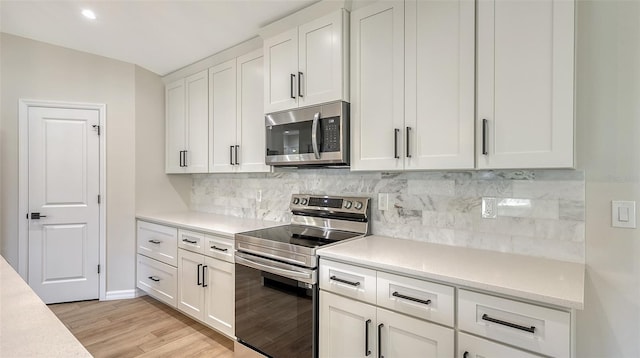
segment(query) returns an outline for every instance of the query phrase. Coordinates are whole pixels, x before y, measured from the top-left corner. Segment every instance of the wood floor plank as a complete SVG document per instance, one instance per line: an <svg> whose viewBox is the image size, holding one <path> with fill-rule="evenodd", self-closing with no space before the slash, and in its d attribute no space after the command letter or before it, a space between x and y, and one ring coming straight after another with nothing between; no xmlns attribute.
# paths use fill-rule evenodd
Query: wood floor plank
<svg viewBox="0 0 640 358"><path fill-rule="evenodd" d="M88 350L93 355L98 358L123 357L206 357L229 358L233 357L233 341L172 308L147 296L133 299L114 301L86 301L49 305L50 308Z"/></svg>

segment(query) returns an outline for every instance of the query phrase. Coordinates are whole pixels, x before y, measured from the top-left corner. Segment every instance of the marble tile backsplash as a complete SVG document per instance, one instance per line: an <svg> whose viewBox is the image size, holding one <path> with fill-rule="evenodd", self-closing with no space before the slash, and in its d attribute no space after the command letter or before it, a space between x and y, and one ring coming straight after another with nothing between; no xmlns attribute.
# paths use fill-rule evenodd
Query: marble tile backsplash
<svg viewBox="0 0 640 358"><path fill-rule="evenodd" d="M472 171L466 172L413 172L393 173L377 172L357 173L344 169L278 169L273 173L249 174L194 174L191 198L192 210L242 217L288 222L290 218L289 201L292 193L309 193L321 195L349 195L370 197L372 204L372 234L436 243L508 252L584 263L585 249L585 183L583 171L565 170ZM481 213L482 197L497 197L497 219L482 219ZM387 210L379 210L379 193L388 198Z"/></svg>

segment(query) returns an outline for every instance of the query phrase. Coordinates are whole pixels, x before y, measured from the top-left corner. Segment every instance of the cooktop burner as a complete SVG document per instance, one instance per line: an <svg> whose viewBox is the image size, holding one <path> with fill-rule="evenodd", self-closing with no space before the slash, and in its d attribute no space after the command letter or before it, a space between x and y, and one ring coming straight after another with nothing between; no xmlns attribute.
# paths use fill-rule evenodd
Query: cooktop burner
<svg viewBox="0 0 640 358"><path fill-rule="evenodd" d="M265 240L273 241L312 248L315 248L339 241L363 235L360 233L336 230L327 230L320 228L298 225L284 225L282 226L274 227L241 233L243 235Z"/></svg>

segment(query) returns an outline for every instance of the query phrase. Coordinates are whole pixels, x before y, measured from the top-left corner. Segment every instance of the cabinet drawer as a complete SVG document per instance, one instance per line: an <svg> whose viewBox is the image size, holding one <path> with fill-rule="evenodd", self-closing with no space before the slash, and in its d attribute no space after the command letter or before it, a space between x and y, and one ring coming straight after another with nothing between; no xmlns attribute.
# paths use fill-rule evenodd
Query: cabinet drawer
<svg viewBox="0 0 640 358"><path fill-rule="evenodd" d="M164 263L158 261L139 254L137 256L137 287L144 291L151 296L171 306L176 307L177 302L176 298L177 286L177 269Z"/></svg>
<svg viewBox="0 0 640 358"><path fill-rule="evenodd" d="M178 229L178 247L186 250L202 254L204 254L205 250L204 248L205 242L205 234L181 229Z"/></svg>
<svg viewBox="0 0 640 358"><path fill-rule="evenodd" d="M458 333L458 353L456 357L478 358L491 357L502 358L540 358L540 356L509 347L501 344L463 333Z"/></svg>
<svg viewBox="0 0 640 358"><path fill-rule="evenodd" d="M137 221L137 242L138 246L137 251L138 253L155 259L173 266L177 266L177 229L175 228L141 221Z"/></svg>
<svg viewBox="0 0 640 358"><path fill-rule="evenodd" d="M329 261L320 259L320 288L329 291L334 292L352 298L375 304L376 302L376 271L346 264Z"/></svg>
<svg viewBox="0 0 640 358"><path fill-rule="evenodd" d="M464 290L459 290L458 297L458 325L461 330L520 347L524 349L546 355L557 357L569 357L571 340L570 335L570 313L562 311Z"/></svg>
<svg viewBox="0 0 640 358"><path fill-rule="evenodd" d="M205 238L205 242L204 251L205 255L222 260L228 262L234 263L234 247L233 240L224 238L206 235Z"/></svg>
<svg viewBox="0 0 640 358"><path fill-rule="evenodd" d="M423 319L439 323L453 327L454 323L454 288L443 285L383 272L377 272L377 305L383 307Z"/></svg>

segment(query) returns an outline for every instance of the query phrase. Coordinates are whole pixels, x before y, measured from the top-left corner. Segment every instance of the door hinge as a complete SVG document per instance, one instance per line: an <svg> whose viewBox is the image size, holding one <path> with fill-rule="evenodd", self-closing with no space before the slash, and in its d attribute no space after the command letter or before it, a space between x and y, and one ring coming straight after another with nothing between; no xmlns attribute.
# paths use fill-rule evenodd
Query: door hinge
<svg viewBox="0 0 640 358"><path fill-rule="evenodd" d="M100 274L101 269L100 264L98 264L97 269L97 273Z"/></svg>
<svg viewBox="0 0 640 358"><path fill-rule="evenodd" d="M97 203L100 204L101 202L101 195L98 195L97 198Z"/></svg>
<svg viewBox="0 0 640 358"><path fill-rule="evenodd" d="M100 125L92 125L93 128L96 129L97 133L97 135L100 135L101 131Z"/></svg>

